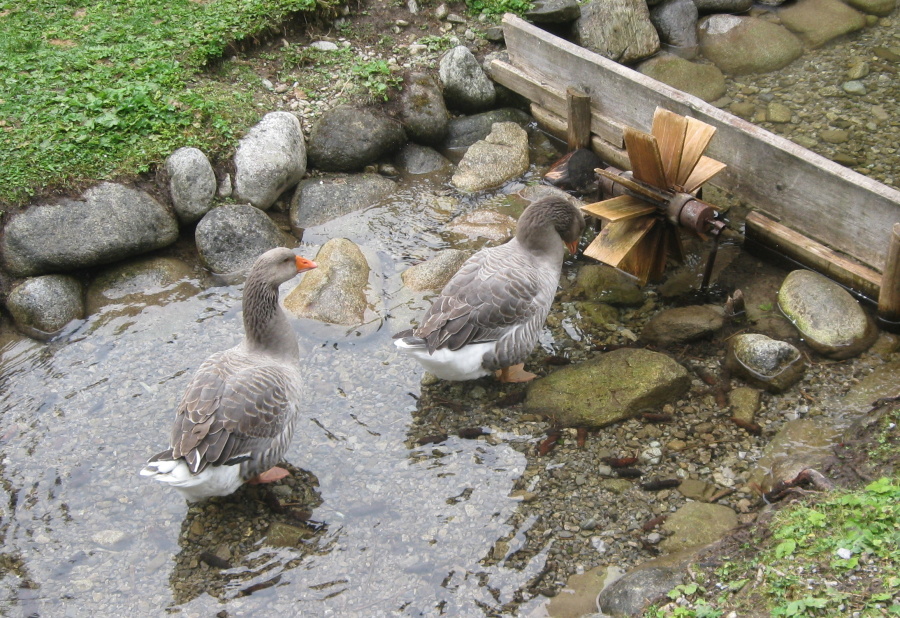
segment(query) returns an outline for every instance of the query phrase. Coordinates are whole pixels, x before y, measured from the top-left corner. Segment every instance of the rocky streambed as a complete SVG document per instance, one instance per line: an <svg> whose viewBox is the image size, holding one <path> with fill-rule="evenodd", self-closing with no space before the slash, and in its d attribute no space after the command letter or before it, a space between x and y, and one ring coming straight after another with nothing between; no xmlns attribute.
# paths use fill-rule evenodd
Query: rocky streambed
<svg viewBox="0 0 900 618"><path fill-rule="evenodd" d="M430 293L470 250L508 238L515 215L543 188L533 188L552 157L552 144L518 112L505 110L474 138L514 150L511 180L472 197L451 187L452 163L423 146L406 150L339 201L398 182L363 210L341 210L316 219L301 219L363 175L313 174L291 195L277 198L263 224L259 207L214 208L223 219L209 234L225 260L216 272L225 274L241 262L229 259L303 230L298 253L330 255L336 278L328 325L299 294L297 332L304 348L311 387L307 416L288 457L295 475L266 492L249 487L228 498L189 507L135 476L143 460L164 440L172 408L191 370L211 351L232 345L238 336L240 286L211 278L195 261L197 237L183 232L206 212L179 215L139 197L135 207L164 217L156 232L170 240L178 219L183 238L155 255L164 262L134 273L91 272L90 317L73 323L48 345L29 341L3 325L2 474L9 498L0 530L3 536L2 606L12 614L179 613L354 615L579 615L592 612L602 584L662 555L648 583L625 577L615 600L624 603L632 589L662 594L679 583L690 550L756 518L773 483L821 463L841 434L879 398L896 395L900 342L895 335L854 330L855 355L836 360L781 315L778 293L790 271L731 246L720 248L712 291L695 295L707 246L694 245L687 266L669 271L665 282L642 289L581 257L568 262L547 328L527 367L542 377L532 385L502 385L487 379L464 384L435 382L393 351L389 336L420 314ZM831 156L851 151L856 166L894 185L896 123L876 109L895 99L884 79L895 62L874 50L892 47L890 19L803 60L796 75L729 78L726 105L750 116ZM613 422L574 421L534 404L542 380L606 360L621 359L608 373L632 366L635 384L652 360L673 368L670 377L649 379L676 385L661 397L633 400ZM760 334L792 347L805 370L774 392L726 366L731 343L746 334ZM794 79L820 91L844 73L845 47L875 37L859 55L870 60L877 101L829 88L834 104L819 121L819 98L794 92ZM286 100L305 124L290 129L288 139L298 138L324 110ZM582 379L585 406L606 396L601 379ZM250 248L220 232L234 229L263 230ZM779 102L794 107L786 124L760 114ZM822 133L847 122L847 140L835 150ZM724 306L741 289L745 311L732 316ZM207 176L199 193L228 200ZM530 164L523 175L515 164L525 150ZM654 323L664 313L671 318L654 336ZM741 204L728 213L737 225ZM312 279L305 291L325 289ZM506 125L489 141L495 123Z"/></svg>

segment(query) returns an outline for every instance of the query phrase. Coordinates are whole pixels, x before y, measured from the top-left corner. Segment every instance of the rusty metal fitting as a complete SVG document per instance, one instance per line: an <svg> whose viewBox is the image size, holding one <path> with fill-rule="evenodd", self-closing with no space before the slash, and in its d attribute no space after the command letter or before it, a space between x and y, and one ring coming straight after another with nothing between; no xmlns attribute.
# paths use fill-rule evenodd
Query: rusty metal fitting
<svg viewBox="0 0 900 618"><path fill-rule="evenodd" d="M716 215L715 209L710 205L695 198L689 194L679 193L671 201L667 214L672 222L674 216L674 222L681 226L698 234L703 234L710 231L710 226Z"/></svg>

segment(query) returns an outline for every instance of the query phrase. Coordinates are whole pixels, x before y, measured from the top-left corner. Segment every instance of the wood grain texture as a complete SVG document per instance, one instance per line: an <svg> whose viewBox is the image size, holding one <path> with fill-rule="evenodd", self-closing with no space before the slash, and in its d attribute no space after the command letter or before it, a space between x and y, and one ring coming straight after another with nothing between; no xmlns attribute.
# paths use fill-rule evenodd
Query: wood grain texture
<svg viewBox="0 0 900 618"><path fill-rule="evenodd" d="M629 195L622 195L599 202L583 206L582 210L589 215L601 218L607 221L616 221L628 219L651 214L657 211L657 208L653 205Z"/></svg>
<svg viewBox="0 0 900 618"><path fill-rule="evenodd" d="M537 122L548 132L561 140L567 140L567 124L565 118L533 102L530 107L531 113ZM627 169L629 165L628 155L623 148L618 148L596 135L591 136L591 149L603 160L621 169Z"/></svg>
<svg viewBox="0 0 900 618"><path fill-rule="evenodd" d="M892 322L900 322L900 223L894 223L890 234L889 251L881 281L881 285L878 297L878 312L881 317Z"/></svg>
<svg viewBox="0 0 900 618"><path fill-rule="evenodd" d="M609 223L605 226L590 245L585 249L584 254L612 266L619 266L626 257L658 221L656 217L646 216L637 218Z"/></svg>
<svg viewBox="0 0 900 618"><path fill-rule="evenodd" d="M714 127L717 131L704 154L729 166L716 176L714 184L731 192L756 208L878 270L884 268L888 247L887 229L900 220L900 192L846 168L709 104L544 31L509 13L502 19L510 65L537 83L544 83L560 92L571 86L589 94L593 111L622 125L649 131L655 109L663 107L681 115L693 117Z"/></svg>

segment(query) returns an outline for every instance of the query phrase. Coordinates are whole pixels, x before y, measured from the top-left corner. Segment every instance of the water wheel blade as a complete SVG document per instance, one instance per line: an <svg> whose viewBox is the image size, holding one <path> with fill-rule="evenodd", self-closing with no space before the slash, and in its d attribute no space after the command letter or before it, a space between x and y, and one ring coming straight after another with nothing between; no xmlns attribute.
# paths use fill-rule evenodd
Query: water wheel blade
<svg viewBox="0 0 900 618"><path fill-rule="evenodd" d="M637 218L609 223L604 227L591 244L585 249L584 254L597 260L617 268L624 258L649 231L658 220L657 216L646 216Z"/></svg>
<svg viewBox="0 0 900 618"><path fill-rule="evenodd" d="M637 278L639 285L643 286L651 279L658 279L664 270L666 257L665 246L665 223L661 220L657 220L650 230L632 249L619 264L620 269L631 274Z"/></svg>
<svg viewBox="0 0 900 618"><path fill-rule="evenodd" d="M727 166L726 164L708 157L702 156L692 172L683 185L684 191L688 193L694 193L697 189Z"/></svg>
<svg viewBox="0 0 900 618"><path fill-rule="evenodd" d="M655 112L651 132L657 140L664 169L667 187L671 187L675 184L682 156L682 152L687 128L687 118L665 109L658 107Z"/></svg>
<svg viewBox="0 0 900 618"><path fill-rule="evenodd" d="M697 164L716 130L714 127L693 118L687 118L687 126L681 159L675 185L683 186Z"/></svg>
<svg viewBox="0 0 900 618"><path fill-rule="evenodd" d="M592 216L598 217L611 222L629 219L653 213L657 208L653 205L629 195L623 195L603 201L583 206L582 211Z"/></svg>
<svg viewBox="0 0 900 618"><path fill-rule="evenodd" d="M630 127L626 127L623 134L626 148L632 168L632 174L635 179L659 188L667 189L665 174L658 145L656 139L653 135L636 130Z"/></svg>
<svg viewBox="0 0 900 618"><path fill-rule="evenodd" d="M684 250L680 233L676 227L671 225L666 228L667 237L666 244L668 255L672 257L677 263L684 263Z"/></svg>

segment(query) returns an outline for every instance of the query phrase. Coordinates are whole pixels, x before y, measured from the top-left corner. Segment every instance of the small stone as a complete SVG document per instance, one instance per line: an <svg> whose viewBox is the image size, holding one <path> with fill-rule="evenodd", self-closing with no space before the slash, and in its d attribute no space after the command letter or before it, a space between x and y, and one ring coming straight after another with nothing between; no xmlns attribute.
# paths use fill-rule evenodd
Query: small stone
<svg viewBox="0 0 900 618"><path fill-rule="evenodd" d="M849 94L862 96L866 94L867 92L865 85L861 81L855 80L844 82L841 87L844 91Z"/></svg>

